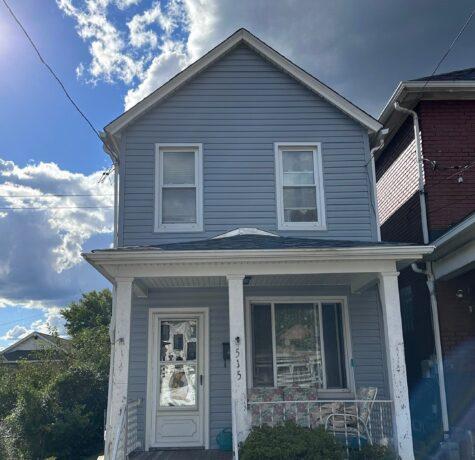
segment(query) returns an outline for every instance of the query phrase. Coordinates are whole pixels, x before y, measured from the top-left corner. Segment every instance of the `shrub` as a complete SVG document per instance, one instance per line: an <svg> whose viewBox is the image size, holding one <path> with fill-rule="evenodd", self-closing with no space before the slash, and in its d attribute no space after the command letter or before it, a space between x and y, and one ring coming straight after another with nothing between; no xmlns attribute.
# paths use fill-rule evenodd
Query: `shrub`
<svg viewBox="0 0 475 460"><path fill-rule="evenodd" d="M344 450L341 444L329 433L322 427L312 429L299 426L292 422L286 422L285 424L272 427L265 426L253 429L246 440L241 447L240 456L240 460L300 460L304 459L311 460L339 460L344 459Z"/></svg>
<svg viewBox="0 0 475 460"><path fill-rule="evenodd" d="M350 451L350 460L397 460L400 458L393 449L389 447L376 445L368 445L363 446L360 450L356 449Z"/></svg>

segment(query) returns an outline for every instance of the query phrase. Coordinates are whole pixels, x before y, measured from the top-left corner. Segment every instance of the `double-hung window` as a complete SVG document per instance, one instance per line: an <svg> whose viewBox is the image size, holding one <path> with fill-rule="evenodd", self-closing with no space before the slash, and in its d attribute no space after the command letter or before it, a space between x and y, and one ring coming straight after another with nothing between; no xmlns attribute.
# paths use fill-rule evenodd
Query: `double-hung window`
<svg viewBox="0 0 475 460"><path fill-rule="evenodd" d="M275 143L275 152L278 222L278 229L313 230L326 230L321 156L321 143L315 143Z"/></svg>
<svg viewBox="0 0 475 460"><path fill-rule="evenodd" d="M170 232L179 232L202 231L203 227L202 204L202 149L201 144L182 144L176 145L156 144L156 178L155 215L155 231Z"/></svg>
<svg viewBox="0 0 475 460"><path fill-rule="evenodd" d="M350 390L349 377L349 356L345 305L342 300L318 300L308 299L304 301L260 301L250 303L250 332L252 372L253 387L281 387L298 385L303 386L315 386L322 390Z"/></svg>

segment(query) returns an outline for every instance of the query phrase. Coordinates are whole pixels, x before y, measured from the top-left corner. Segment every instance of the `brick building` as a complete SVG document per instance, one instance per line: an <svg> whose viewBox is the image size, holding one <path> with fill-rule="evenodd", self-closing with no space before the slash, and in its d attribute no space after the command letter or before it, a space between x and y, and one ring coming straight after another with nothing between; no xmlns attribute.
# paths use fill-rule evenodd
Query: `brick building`
<svg viewBox="0 0 475 460"><path fill-rule="evenodd" d="M380 120L389 131L384 141L384 145L375 155L379 217L382 240L432 244L436 249L420 267L402 267L399 279L401 303L404 328L414 436L424 442L441 427L453 435L475 429L475 162L475 68L400 83L380 116ZM432 299L429 290L433 285L435 290ZM419 147L414 136L419 131ZM440 386L437 381L443 374L444 378ZM375 146L381 140L374 139Z"/></svg>

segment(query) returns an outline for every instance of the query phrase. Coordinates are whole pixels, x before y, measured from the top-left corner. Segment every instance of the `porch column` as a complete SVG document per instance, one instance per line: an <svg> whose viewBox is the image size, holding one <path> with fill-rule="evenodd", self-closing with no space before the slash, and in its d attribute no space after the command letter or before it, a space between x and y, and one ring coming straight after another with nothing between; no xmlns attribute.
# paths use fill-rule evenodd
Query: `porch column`
<svg viewBox="0 0 475 460"><path fill-rule="evenodd" d="M110 385L108 402L105 450L105 460L111 459L118 434L119 425L127 402L128 382L129 355L130 337L130 328L132 297L132 290L133 278L116 278L115 289L115 294L114 311L112 317L113 324L111 336L112 340L111 353Z"/></svg>
<svg viewBox="0 0 475 460"><path fill-rule="evenodd" d="M402 322L400 308L398 281L398 271L379 273L379 286L383 313L388 369L390 395L393 402L393 412L392 416L394 439L400 457L405 460L413 460L414 456L411 426L411 420L404 349Z"/></svg>
<svg viewBox="0 0 475 460"><path fill-rule="evenodd" d="M232 423L233 447L235 458L238 456L238 444L245 439L249 431L249 422L247 412L247 391L245 333L244 306L243 283L244 275L228 275L229 311L230 339L230 349L232 404Z"/></svg>

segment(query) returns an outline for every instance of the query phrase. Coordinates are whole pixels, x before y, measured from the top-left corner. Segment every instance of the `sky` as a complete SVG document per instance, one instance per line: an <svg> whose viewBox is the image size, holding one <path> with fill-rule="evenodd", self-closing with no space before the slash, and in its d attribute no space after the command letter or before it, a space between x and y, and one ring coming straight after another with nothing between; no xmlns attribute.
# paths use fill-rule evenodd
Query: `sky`
<svg viewBox="0 0 475 460"><path fill-rule="evenodd" d="M101 128L239 28L244 27L312 74L376 117L399 81L429 75L473 9L474 0L399 0L394 2L375 0L70 0L9 0L9 4L23 23L43 55L62 80L72 96L96 127ZM110 247L112 240L112 186L109 179L100 183L101 173L110 166L110 161L90 128L72 107L0 1L0 350L34 329L45 332L52 328L64 335L64 323L59 310L88 290L108 287L108 283L81 259L80 253L95 248ZM440 72L475 66L475 23L474 19L440 68ZM39 196L47 194L74 196Z"/></svg>

